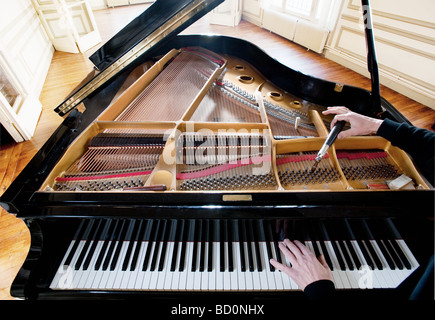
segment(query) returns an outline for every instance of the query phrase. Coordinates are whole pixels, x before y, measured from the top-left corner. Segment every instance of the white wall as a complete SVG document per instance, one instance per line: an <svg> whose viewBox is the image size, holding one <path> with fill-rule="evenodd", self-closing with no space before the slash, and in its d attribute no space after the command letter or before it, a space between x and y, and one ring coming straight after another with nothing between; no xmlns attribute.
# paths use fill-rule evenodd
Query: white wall
<svg viewBox="0 0 435 320"><path fill-rule="evenodd" d="M22 0L6 1L2 0L0 3L0 43L10 60L11 66L16 73L20 76L20 81L29 93L41 92L54 50L40 22L36 12L30 0Z"/></svg>
<svg viewBox="0 0 435 320"><path fill-rule="evenodd" d="M405 0L371 0L377 59L379 64L381 83L423 104L435 109L435 0L425 0L411 1ZM361 2L357 0L345 0L339 20L335 29L328 42L325 52L326 57L369 77L367 69L366 49Z"/></svg>

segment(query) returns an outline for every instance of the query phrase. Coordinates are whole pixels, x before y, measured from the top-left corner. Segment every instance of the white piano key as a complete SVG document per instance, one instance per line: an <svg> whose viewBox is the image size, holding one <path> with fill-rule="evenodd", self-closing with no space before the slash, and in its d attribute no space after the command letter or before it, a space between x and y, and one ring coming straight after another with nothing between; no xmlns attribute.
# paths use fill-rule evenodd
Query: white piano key
<svg viewBox="0 0 435 320"><path fill-rule="evenodd" d="M269 290L269 286L266 269L268 269L268 265L266 265L265 261L265 257L267 257L267 252L265 256L263 250L262 242L259 242L258 245L260 260L260 261L256 260L257 265L257 269L256 272L258 272L260 280L260 290L268 291ZM261 264L261 270L263 271L259 271L259 267Z"/></svg>
<svg viewBox="0 0 435 320"><path fill-rule="evenodd" d="M283 272L282 272L277 269L276 268L274 272L272 272L272 273L275 280L275 285L277 290L286 290L291 289L290 278L288 275ZM273 258L278 261L278 257L276 255L277 250L276 252L275 244L274 242L270 242L272 254ZM280 260L284 262L286 261L282 260ZM282 257L281 253L279 253ZM279 248L278 249L280 252Z"/></svg>
<svg viewBox="0 0 435 320"><path fill-rule="evenodd" d="M398 240L393 240L391 241L396 241L397 245L401 248L403 253L407 258L409 262L411 265L411 269L407 269L404 265L404 267L401 273L397 273L401 275L400 280L400 282L396 285L399 285L412 273L419 267L419 264L413 255L406 243L403 239L396 239Z"/></svg>
<svg viewBox="0 0 435 320"><path fill-rule="evenodd" d="M220 245L222 246L223 244L224 248L224 252L223 250L224 257L224 261L225 267L224 271L223 271L219 273L222 273L223 285L223 289L224 291L228 291L231 290L231 277L230 273L228 269L228 242L224 242Z"/></svg>
<svg viewBox="0 0 435 320"><path fill-rule="evenodd" d="M235 265L236 261L236 251L238 248L233 241L232 243L231 241L232 251L233 271L229 272L230 284L230 290L233 291L239 291L238 282L237 276L238 276L237 270L237 266Z"/></svg>
<svg viewBox="0 0 435 320"><path fill-rule="evenodd" d="M172 281L177 281L177 279L174 279L174 274L176 273L171 271L172 257L177 252L174 252L174 243L173 241L169 241L167 245L167 256L165 260L165 270L166 274L164 278L163 289L165 291L170 291L172 287Z"/></svg>
<svg viewBox="0 0 435 320"><path fill-rule="evenodd" d="M184 287L185 290L192 290L192 289L194 285L194 275L192 271L191 270L193 251L193 244L192 242L188 242L187 244L186 242L186 251L188 254L186 261L187 263L185 267L186 275L186 279Z"/></svg>
<svg viewBox="0 0 435 320"><path fill-rule="evenodd" d="M253 271L252 273L249 269L248 262L248 255L247 246L250 244L246 242L243 242L245 258L246 266L245 276L246 284L246 290L248 290L249 291L254 289L254 278Z"/></svg>
<svg viewBox="0 0 435 320"><path fill-rule="evenodd" d="M141 241L141 245L137 263L135 271L130 277L129 284L129 288L131 288L135 290L141 290L143 287L143 285L147 271L143 271L143 264L148 246L152 246L152 242L148 241ZM149 282L149 278L148 280L147 284ZM136 277L134 276L136 273Z"/></svg>
<svg viewBox="0 0 435 320"><path fill-rule="evenodd" d="M155 269L153 271L149 270L150 278L149 284L148 286L144 286L143 288L147 288L150 290L156 290L159 273L158 270L158 258L157 261L155 265ZM151 266L153 258L152 259L153 255L157 255L157 257L160 257L162 249L162 245L157 245L157 242L155 242L153 250L154 248L153 253L150 257L150 266Z"/></svg>
<svg viewBox="0 0 435 320"><path fill-rule="evenodd" d="M327 250L333 266L333 272L332 270L333 276L334 274L336 278L340 279L341 288L349 288L350 284L346 274L345 271L342 271L337 258L334 250L330 241L324 241L325 246Z"/></svg>
<svg viewBox="0 0 435 320"><path fill-rule="evenodd" d="M201 282L202 274L199 270L200 259L201 247L204 244L198 240L196 254L196 258L195 271L193 271L193 285L192 289L195 290L200 290L201 288Z"/></svg>
<svg viewBox="0 0 435 320"><path fill-rule="evenodd" d="M350 242L354 249L358 257L362 264L362 265L359 271L359 275L358 280L359 288L362 289L381 288L381 286L373 269L369 267L367 261L366 261L357 241L353 240L350 241Z"/></svg>
<svg viewBox="0 0 435 320"><path fill-rule="evenodd" d="M221 244L220 242L216 242L215 254L216 278L216 290L218 291L222 291L224 288L224 284L223 273L220 269L220 253L221 249L220 248Z"/></svg>
<svg viewBox="0 0 435 320"><path fill-rule="evenodd" d="M357 269L356 271L356 267L354 267L354 270L351 270L346 260L345 259L346 269L345 273L349 283L349 288L359 289L358 284L359 274ZM356 264L351 255L348 248L346 243L343 243L343 247L337 245L339 249L342 256L346 255L344 254L343 250L346 250L347 254L348 254L349 258L353 264L355 266Z"/></svg>
<svg viewBox="0 0 435 320"><path fill-rule="evenodd" d="M180 289L180 281L181 273L179 270L179 265L181 256L182 244L183 243L179 242L177 248L177 252L173 253L176 255L175 267L174 271L169 272L172 273L172 279L171 281L169 290L174 291L179 291Z"/></svg>
<svg viewBox="0 0 435 320"><path fill-rule="evenodd" d="M276 289L275 277L274 277L273 273L278 271L271 272L270 267L270 263L268 257L267 250L267 246L266 242L260 242L260 249L262 252L264 264L264 267L263 272L267 281L268 289L270 291L275 291Z"/></svg>
<svg viewBox="0 0 435 320"><path fill-rule="evenodd" d="M65 275L68 270L69 266L65 266L65 262L69 254L72 250L76 242L76 240L72 240L66 252L52 281L50 285L50 289L58 289L60 288L59 283L61 277Z"/></svg>
<svg viewBox="0 0 435 320"><path fill-rule="evenodd" d="M234 271L237 275L237 281L238 291L245 291L246 289L246 281L245 276L246 278L246 272L241 271L241 266L240 247L241 243L239 242L235 242L234 250L235 254L235 264Z"/></svg>
<svg viewBox="0 0 435 320"><path fill-rule="evenodd" d="M216 290L216 286L217 266L218 261L216 257L217 257L216 250L217 246L217 242L213 242L211 253L212 257L212 271L208 272L208 290L212 291Z"/></svg>
<svg viewBox="0 0 435 320"><path fill-rule="evenodd" d="M119 253L115 267L113 271L111 271L111 275L108 280L107 287L109 289L119 289L122 281L123 275L122 267L129 244L129 241L120 241L117 246L121 245L121 249Z"/></svg>
<svg viewBox="0 0 435 320"><path fill-rule="evenodd" d="M200 273L201 278L201 282L200 289L204 291L208 291L209 289L209 280L210 276L208 270L207 272L208 262L208 251L209 243L207 242L201 242L201 246L204 246L204 251L203 249L204 257L203 256L204 264L204 269L201 273L198 268L198 273Z"/></svg>
<svg viewBox="0 0 435 320"><path fill-rule="evenodd" d="M246 271L252 273L253 281L253 288L255 291L259 290L257 291L261 290L261 284L260 275L256 267L257 267L257 261L256 256L254 253L254 245L252 242L248 242L248 246L251 246L252 254L253 259L254 271L252 272L248 270Z"/></svg>

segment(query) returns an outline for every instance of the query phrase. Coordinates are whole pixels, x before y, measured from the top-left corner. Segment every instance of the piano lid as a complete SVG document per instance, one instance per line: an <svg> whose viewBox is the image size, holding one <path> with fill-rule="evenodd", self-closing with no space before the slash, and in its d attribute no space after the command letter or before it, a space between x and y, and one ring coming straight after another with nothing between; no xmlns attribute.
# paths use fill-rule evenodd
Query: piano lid
<svg viewBox="0 0 435 320"><path fill-rule="evenodd" d="M94 64L97 71L96 75L89 81L81 86L54 110L62 116L63 116L80 104L86 97L111 79L140 56L149 51L165 43L220 4L225 0L158 0L132 21L92 55L90 59Z"/></svg>

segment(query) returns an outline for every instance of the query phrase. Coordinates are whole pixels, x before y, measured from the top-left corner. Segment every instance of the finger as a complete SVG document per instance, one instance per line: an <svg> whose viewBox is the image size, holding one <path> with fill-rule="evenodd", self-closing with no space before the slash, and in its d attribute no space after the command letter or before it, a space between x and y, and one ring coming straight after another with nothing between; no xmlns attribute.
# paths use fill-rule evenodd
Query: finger
<svg viewBox="0 0 435 320"><path fill-rule="evenodd" d="M284 243L287 247L289 251L293 254L296 259L296 260L301 258L302 254L302 253L298 247L291 241L288 239L284 239Z"/></svg>
<svg viewBox="0 0 435 320"><path fill-rule="evenodd" d="M322 265L324 267L327 269L329 269L329 267L323 254L321 254L318 258L319 261Z"/></svg>
<svg viewBox="0 0 435 320"><path fill-rule="evenodd" d="M328 107L327 110L322 111L322 114L326 114L324 115L331 114L340 114L348 112L349 110L348 108L341 106L337 106L339 107Z"/></svg>
<svg viewBox="0 0 435 320"><path fill-rule="evenodd" d="M297 259L295 255L291 251L283 242L280 242L279 245L279 247L281 251L285 256L290 263L292 264L296 263Z"/></svg>
<svg viewBox="0 0 435 320"><path fill-rule="evenodd" d="M299 249L300 250L302 254L307 255L313 254L312 253L304 244L297 240L295 240L294 243Z"/></svg>
<svg viewBox="0 0 435 320"><path fill-rule="evenodd" d="M286 268L288 268L287 266L283 264L272 258L271 258L269 262L273 266L277 269L284 272Z"/></svg>
<svg viewBox="0 0 435 320"><path fill-rule="evenodd" d="M349 130L345 130L339 133L337 137L339 139L343 139L354 135L352 131L352 129L347 129Z"/></svg>
<svg viewBox="0 0 435 320"><path fill-rule="evenodd" d="M286 274L290 277L292 277L294 276L292 268L290 268L287 266L280 263L274 259L270 259L270 263L278 270L285 273Z"/></svg>

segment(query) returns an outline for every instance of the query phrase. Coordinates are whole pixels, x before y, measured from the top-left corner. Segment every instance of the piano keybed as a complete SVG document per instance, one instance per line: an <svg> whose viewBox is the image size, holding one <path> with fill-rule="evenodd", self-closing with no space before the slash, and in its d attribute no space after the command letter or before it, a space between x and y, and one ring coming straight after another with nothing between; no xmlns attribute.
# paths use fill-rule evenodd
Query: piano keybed
<svg viewBox="0 0 435 320"><path fill-rule="evenodd" d="M397 288L419 265L391 219L294 220L204 219L83 219L77 229L51 282L50 288L54 290L151 291L280 291L299 290L298 286L285 274L275 269L268 261L272 258L291 266L278 248L278 242L287 237L300 240L316 255L323 254L332 272L337 289Z"/></svg>
<svg viewBox="0 0 435 320"><path fill-rule="evenodd" d="M322 145L327 135L331 117L322 116L320 111L325 108L297 98L273 85L246 62L230 56L221 56L202 48L187 48L172 51L155 64L108 107L73 144L41 187L41 191L72 191L91 192L110 191L177 192L208 191L285 192L295 190L381 190L387 188L389 182L403 175L410 177L414 187L429 188L406 154L379 137L356 137L337 141L314 172L310 171L316 153ZM159 144L140 136L159 132ZM95 145L103 135L105 139L102 146Z"/></svg>

